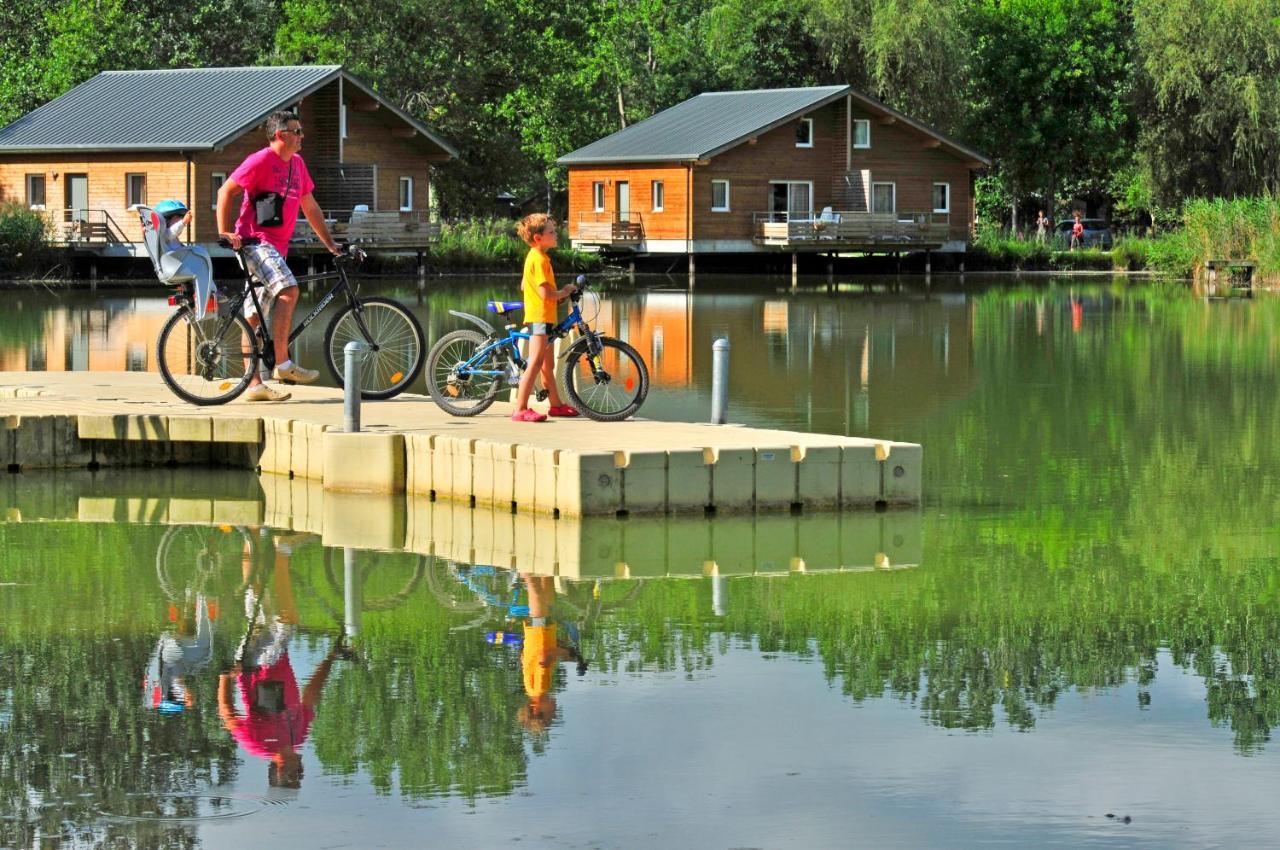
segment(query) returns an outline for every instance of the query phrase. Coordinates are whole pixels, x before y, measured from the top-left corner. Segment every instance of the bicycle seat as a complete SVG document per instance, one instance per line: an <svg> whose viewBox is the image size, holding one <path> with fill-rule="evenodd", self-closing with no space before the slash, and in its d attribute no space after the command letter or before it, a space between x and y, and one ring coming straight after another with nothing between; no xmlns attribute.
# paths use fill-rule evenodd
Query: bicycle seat
<svg viewBox="0 0 1280 850"><path fill-rule="evenodd" d="M502 315L519 310L523 309L523 302L488 301L487 304L487 310L492 313Z"/></svg>

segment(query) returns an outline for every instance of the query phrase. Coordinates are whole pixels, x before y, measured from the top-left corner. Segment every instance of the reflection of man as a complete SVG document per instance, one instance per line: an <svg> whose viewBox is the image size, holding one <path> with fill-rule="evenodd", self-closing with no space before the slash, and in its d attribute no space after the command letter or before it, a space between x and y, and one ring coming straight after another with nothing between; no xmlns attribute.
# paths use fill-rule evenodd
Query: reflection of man
<svg viewBox="0 0 1280 850"><path fill-rule="evenodd" d="M232 670L221 675L219 683L219 713L227 729L249 753L269 760L268 779L272 786L299 788L302 776L302 763L299 749L305 741L333 661L343 653L341 635L301 692L288 653L288 643L295 633L298 621L290 578L290 548L282 542L277 545L269 590L254 578L252 559L247 557L243 563L246 585L245 596L248 629ZM233 674L245 710L237 715L232 689Z"/></svg>
<svg viewBox="0 0 1280 850"><path fill-rule="evenodd" d="M576 648L559 645L557 627L550 617L556 594L553 577L524 573L524 577L529 599L529 616L525 621L521 659L524 687L529 700L519 711L518 718L522 725L531 732L544 732L550 725L556 711L556 700L550 695L557 663L568 660L578 660L580 672L586 669Z"/></svg>

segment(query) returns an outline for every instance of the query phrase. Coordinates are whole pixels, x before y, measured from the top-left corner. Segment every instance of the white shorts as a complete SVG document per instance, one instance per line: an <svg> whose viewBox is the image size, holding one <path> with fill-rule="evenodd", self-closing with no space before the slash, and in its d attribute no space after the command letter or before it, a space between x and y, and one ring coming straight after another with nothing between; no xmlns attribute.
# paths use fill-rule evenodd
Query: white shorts
<svg viewBox="0 0 1280 850"><path fill-rule="evenodd" d="M264 285L258 296L264 311L269 312L274 299L287 288L297 286L297 281L284 258L274 246L266 242L262 242L256 245L246 246L244 254L249 273ZM246 298L243 307L244 317L249 318L256 314L252 299Z"/></svg>
<svg viewBox="0 0 1280 850"><path fill-rule="evenodd" d="M529 332L531 336L547 336L552 323L538 322L529 324Z"/></svg>

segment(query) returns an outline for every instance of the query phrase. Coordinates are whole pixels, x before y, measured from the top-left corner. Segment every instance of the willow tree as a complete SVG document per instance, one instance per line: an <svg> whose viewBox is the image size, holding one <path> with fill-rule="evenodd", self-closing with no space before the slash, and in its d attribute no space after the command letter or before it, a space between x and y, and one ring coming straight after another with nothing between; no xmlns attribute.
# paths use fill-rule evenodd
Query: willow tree
<svg viewBox="0 0 1280 850"><path fill-rule="evenodd" d="M1280 50L1280 0L1134 0L1134 31L1140 65L1142 128L1139 145L1144 161L1153 173L1161 201L1175 203L1187 197L1249 195L1280 191Z"/></svg>

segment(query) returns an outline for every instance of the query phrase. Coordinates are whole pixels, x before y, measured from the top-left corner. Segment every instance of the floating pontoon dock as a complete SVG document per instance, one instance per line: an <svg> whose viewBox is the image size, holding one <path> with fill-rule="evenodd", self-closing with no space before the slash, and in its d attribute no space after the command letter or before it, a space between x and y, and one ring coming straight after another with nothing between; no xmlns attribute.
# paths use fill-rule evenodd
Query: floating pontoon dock
<svg viewBox="0 0 1280 850"><path fill-rule="evenodd" d="M488 413L469 419L449 417L424 396L410 395L363 405L363 431L343 433L340 390L292 386L293 400L281 403L236 402L218 407L193 407L171 396L157 375L144 373L70 372L0 373L0 464L13 474L30 470L148 466L231 466L318 482L325 491L388 494L407 493L505 509L568 516L702 512L820 511L920 504L922 448L917 444L785 431L644 420L610 423L560 419L538 424L510 422L510 405L498 403Z"/></svg>

